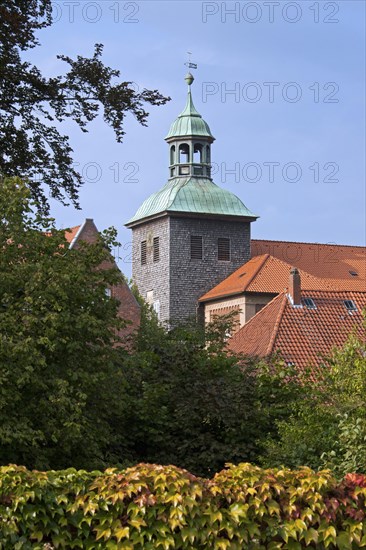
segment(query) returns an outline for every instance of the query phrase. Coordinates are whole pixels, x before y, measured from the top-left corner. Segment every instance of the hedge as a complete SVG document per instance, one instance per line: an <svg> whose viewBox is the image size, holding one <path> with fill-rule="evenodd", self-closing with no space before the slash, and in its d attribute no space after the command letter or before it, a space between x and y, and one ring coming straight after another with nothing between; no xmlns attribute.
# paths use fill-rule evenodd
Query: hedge
<svg viewBox="0 0 366 550"><path fill-rule="evenodd" d="M0 468L0 549L16 550L66 548L143 550L196 549L234 550L251 549L283 549L296 550L304 548L352 549L366 547L366 524L365 511L366 475L348 475L339 483L329 471L315 472L307 468L294 471L283 469L264 470L249 464L230 465L210 480L199 478L177 467L142 464L125 470L108 469L104 473L69 470L44 472L30 471L23 467L12 465Z"/></svg>

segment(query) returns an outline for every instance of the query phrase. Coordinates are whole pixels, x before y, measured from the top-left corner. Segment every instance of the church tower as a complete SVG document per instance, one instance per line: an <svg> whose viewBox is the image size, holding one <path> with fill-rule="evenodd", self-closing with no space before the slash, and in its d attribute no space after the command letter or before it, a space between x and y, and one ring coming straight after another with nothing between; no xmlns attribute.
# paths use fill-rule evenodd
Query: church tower
<svg viewBox="0 0 366 550"><path fill-rule="evenodd" d="M229 275L250 258L250 224L257 219L234 194L217 186L211 179L211 148L214 138L208 125L197 111L192 100L191 88L194 78L189 72L185 79L188 85L188 94L185 108L172 125L166 138L169 148L169 179L163 187L144 201L136 213L126 224L133 232L133 253L132 276L142 297L153 306L161 321L180 321L196 314L198 298Z"/></svg>

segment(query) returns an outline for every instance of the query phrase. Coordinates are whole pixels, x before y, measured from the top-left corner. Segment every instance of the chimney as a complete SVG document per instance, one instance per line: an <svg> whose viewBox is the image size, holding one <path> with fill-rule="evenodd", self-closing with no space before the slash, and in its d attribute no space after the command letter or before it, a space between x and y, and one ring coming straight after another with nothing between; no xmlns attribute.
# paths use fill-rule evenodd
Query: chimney
<svg viewBox="0 0 366 550"><path fill-rule="evenodd" d="M292 267L290 271L289 284L289 295L293 305L296 306L301 306L301 280L299 272L297 268Z"/></svg>

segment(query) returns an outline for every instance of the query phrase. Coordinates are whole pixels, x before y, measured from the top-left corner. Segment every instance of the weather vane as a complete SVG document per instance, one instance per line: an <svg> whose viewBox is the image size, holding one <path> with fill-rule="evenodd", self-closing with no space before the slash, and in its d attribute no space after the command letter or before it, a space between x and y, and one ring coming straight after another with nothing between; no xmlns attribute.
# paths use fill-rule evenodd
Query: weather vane
<svg viewBox="0 0 366 550"><path fill-rule="evenodd" d="M192 52L187 52L189 57L188 61L184 64L189 68L197 69L197 64L192 62L191 63L191 58Z"/></svg>

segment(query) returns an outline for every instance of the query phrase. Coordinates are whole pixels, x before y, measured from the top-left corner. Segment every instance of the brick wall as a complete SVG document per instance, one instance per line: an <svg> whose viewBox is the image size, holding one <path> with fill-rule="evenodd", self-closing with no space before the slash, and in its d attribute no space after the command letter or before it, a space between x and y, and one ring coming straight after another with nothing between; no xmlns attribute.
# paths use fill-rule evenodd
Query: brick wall
<svg viewBox="0 0 366 550"><path fill-rule="evenodd" d="M165 217L142 224L133 229L133 256L132 273L133 279L136 284L141 295L146 301L147 293L153 291L153 302L159 302L160 306L160 320L164 322L170 319L170 307L169 300L170 284L169 271L170 239L169 235L170 221L168 217ZM153 262L153 241L154 237L159 237L159 247L160 257L158 262ZM141 241L147 241L147 256L145 265L141 265Z"/></svg>

